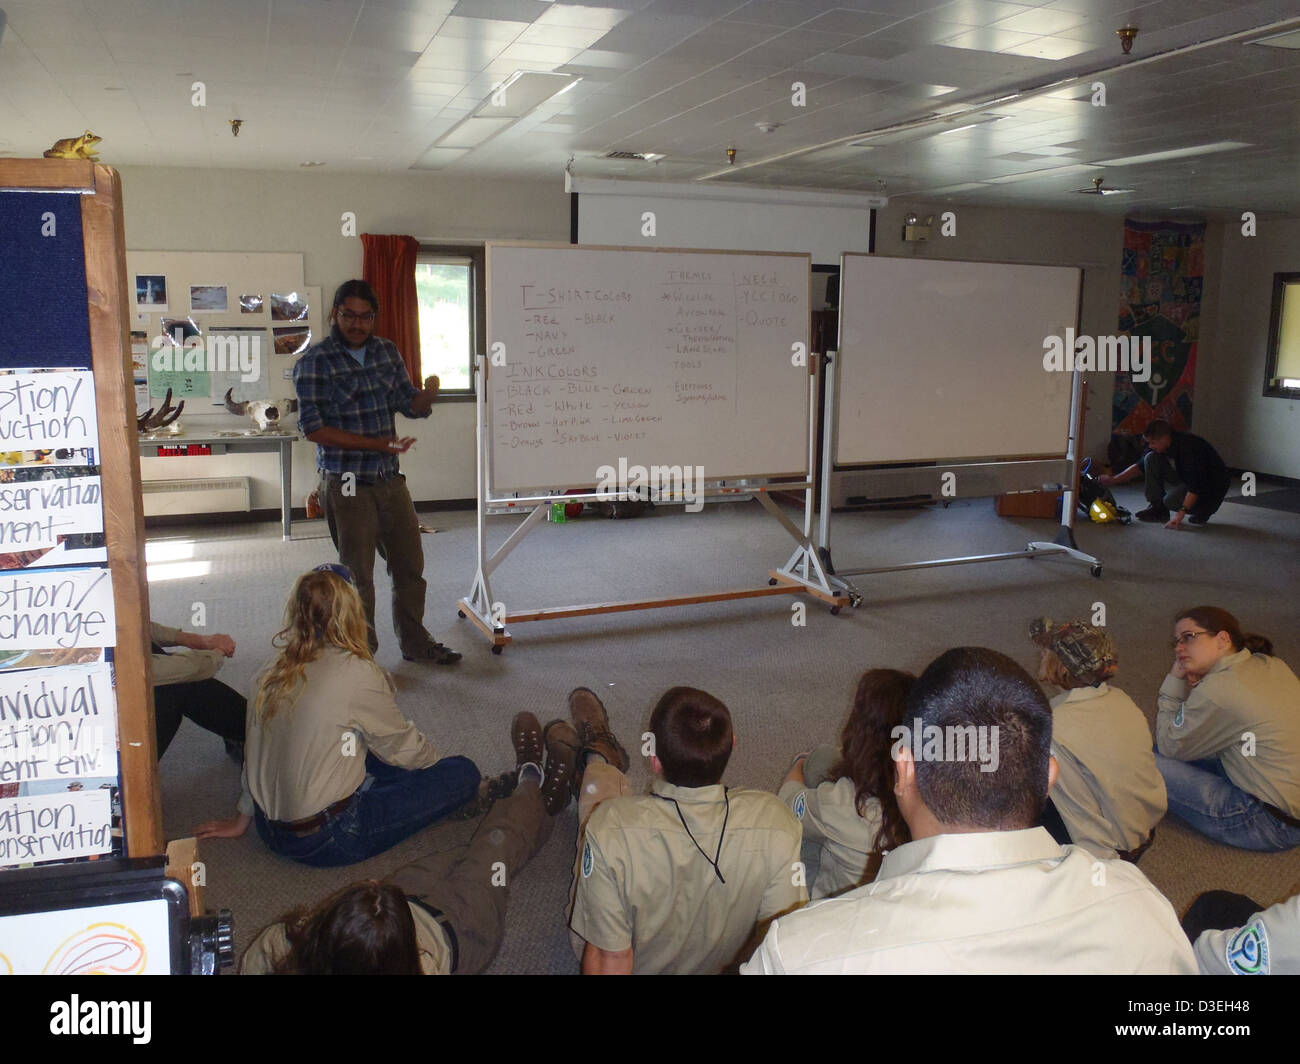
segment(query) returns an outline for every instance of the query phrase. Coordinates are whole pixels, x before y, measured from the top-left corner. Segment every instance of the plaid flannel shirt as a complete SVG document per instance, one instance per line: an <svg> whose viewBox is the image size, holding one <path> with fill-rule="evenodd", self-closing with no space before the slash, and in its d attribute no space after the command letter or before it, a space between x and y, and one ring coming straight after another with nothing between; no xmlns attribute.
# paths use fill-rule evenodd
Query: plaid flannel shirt
<svg viewBox="0 0 1300 1064"><path fill-rule="evenodd" d="M417 393L395 344L373 335L367 342L364 366L352 356L335 328L328 337L307 351L294 366L293 379L299 402L298 429L305 437L327 426L366 436L396 436L394 415L397 411L411 418L422 416L412 412L412 401ZM363 482L397 475L399 468L398 455L318 445L318 470L334 474L353 473Z"/></svg>

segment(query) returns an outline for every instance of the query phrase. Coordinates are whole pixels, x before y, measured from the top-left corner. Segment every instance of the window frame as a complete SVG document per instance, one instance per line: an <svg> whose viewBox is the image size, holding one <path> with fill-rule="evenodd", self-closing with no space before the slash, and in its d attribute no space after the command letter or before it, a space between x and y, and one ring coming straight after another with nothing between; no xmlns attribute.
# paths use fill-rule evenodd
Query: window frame
<svg viewBox="0 0 1300 1064"><path fill-rule="evenodd" d="M486 288L485 247L481 245L420 243L416 261L417 266L445 259L457 258L470 260L470 346L469 357L470 385L468 389L440 389L438 401L461 402L473 402L477 397L474 385L474 357L480 351L486 335ZM423 348L420 356L423 364ZM426 372L422 365L422 373Z"/></svg>
<svg viewBox="0 0 1300 1064"><path fill-rule="evenodd" d="M1287 286L1294 286L1297 301L1292 313L1300 314L1300 272L1274 273L1274 279L1269 330L1264 372L1263 396L1294 400L1300 398L1300 388L1286 388L1274 383L1278 375L1279 350L1284 302Z"/></svg>

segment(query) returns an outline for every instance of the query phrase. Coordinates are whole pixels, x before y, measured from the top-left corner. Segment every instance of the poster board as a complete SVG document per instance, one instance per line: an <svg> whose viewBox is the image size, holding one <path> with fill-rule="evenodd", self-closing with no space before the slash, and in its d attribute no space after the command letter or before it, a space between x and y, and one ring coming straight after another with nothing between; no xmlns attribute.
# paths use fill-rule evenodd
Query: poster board
<svg viewBox="0 0 1300 1064"><path fill-rule="evenodd" d="M1071 374L1043 369L1044 339L1077 327L1081 270L1071 267L898 258L848 253L843 257L837 376L837 427L836 466L885 463L1065 455L1070 429Z"/></svg>
<svg viewBox="0 0 1300 1064"><path fill-rule="evenodd" d="M9 324L0 341L0 486L12 510L3 526L9 549L0 548L0 707L7 747L0 751L0 878L13 866L93 860L116 854L140 858L163 854L151 684L143 523L129 352L123 222L118 174L109 167L75 160L0 160L0 225L11 242L0 264L0 316Z"/></svg>
<svg viewBox="0 0 1300 1064"><path fill-rule="evenodd" d="M127 251L128 299L131 310L131 351L136 413L158 406L170 386L174 405L182 398L187 403L180 421L197 435L250 429L250 421L225 409L224 396L229 388L235 401L261 400L280 401L293 398L292 368L303 351L324 337L320 287L305 285L301 253L147 251ZM282 410L281 430L293 431L297 417ZM175 348L179 330L180 343L190 345L190 351ZM201 335L191 337L190 321Z"/></svg>
<svg viewBox="0 0 1300 1064"><path fill-rule="evenodd" d="M494 492L596 486L602 467L700 466L706 480L807 475L809 428L807 360L795 365L795 345L809 345L810 258L807 254L763 253L492 243L487 244L489 487Z"/></svg>

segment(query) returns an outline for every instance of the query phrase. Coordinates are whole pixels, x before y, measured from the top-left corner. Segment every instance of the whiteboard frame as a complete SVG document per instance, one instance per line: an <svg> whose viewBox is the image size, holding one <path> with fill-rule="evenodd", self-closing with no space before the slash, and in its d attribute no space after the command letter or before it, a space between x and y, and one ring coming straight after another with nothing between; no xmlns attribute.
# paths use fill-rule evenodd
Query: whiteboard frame
<svg viewBox="0 0 1300 1064"><path fill-rule="evenodd" d="M489 349L493 317L493 253L496 248L522 248L542 250L659 253L685 255L729 255L756 258L798 258L805 261L807 269L806 315L801 336L809 364L815 360L810 352L812 317L812 256L803 252L759 252L742 250L614 245L591 245L538 241L487 241L485 245L485 317L489 334L483 345ZM572 488L587 487L586 484L561 484L535 485L527 489L508 489L513 495L495 496L495 466L491 446L493 428L491 403L484 410L480 406L480 418L486 418L488 450L486 487L491 505L517 505L523 493L529 501L552 500ZM784 472L755 470L707 475L704 483L716 486L740 480L752 485L754 481L769 482L794 480L812 481L813 458L805 457L805 469ZM485 398L490 387L491 359L484 359L484 373L476 391ZM809 415L805 425L806 434L812 439L816 438L815 416ZM788 484L781 490L797 490L797 485Z"/></svg>
<svg viewBox="0 0 1300 1064"><path fill-rule="evenodd" d="M854 608L864 600L861 592L844 577L1058 554L1089 565L1092 577L1101 577L1103 569L1100 559L1079 549L1074 537L1075 497L1079 474L1079 442L1083 410L1083 379L1077 368L1072 374L1068 421L1064 430L1065 443L1061 454L935 460L927 459L911 463L865 463L837 464L840 402L837 387L839 350L827 354L823 465L819 488L820 512L817 533L817 551L835 587L849 595ZM1030 541L1023 550L918 561L888 566L836 570L830 548L830 529L835 485L846 475L876 472L882 479L905 475L922 478L933 476L932 498L941 499L941 474L954 468L984 472L1002 481L1001 490L1032 489L1062 490L1061 526L1054 539ZM1041 473L1045 460L1064 460L1068 474L1060 484L1042 484ZM1082 304L1084 271L1080 266L1074 328L1078 334ZM845 252L841 257L841 278L845 277L845 260L861 254ZM841 290L839 328L843 327L845 292ZM1058 264L1007 262L998 265L1052 265L1060 268ZM1038 475L1036 484L1023 479ZM837 349L841 339L837 332Z"/></svg>
<svg viewBox="0 0 1300 1064"><path fill-rule="evenodd" d="M1062 432L1060 449L1049 452L1026 453L1022 452L980 455L942 456L916 460L918 462L939 464L1032 461L1048 458L1059 459L1065 457L1072 428L1068 421ZM1080 328L1084 271L1082 267L1063 266L1058 263L1045 263L999 260L925 259L926 262L988 266L1040 267L1054 269L1075 269L1077 273L1073 327L1077 336ZM844 340L845 305L853 296L843 288L849 259L868 259L888 261L916 262L912 257L844 252L840 258L841 287L836 345L841 358ZM835 426L835 451L829 459L835 470L870 468L876 466L907 464L907 460L894 457L875 462L869 459L863 460L842 461L839 454L840 404L838 400L828 420L833 418ZM1067 401L1065 415L1068 420L1070 403Z"/></svg>

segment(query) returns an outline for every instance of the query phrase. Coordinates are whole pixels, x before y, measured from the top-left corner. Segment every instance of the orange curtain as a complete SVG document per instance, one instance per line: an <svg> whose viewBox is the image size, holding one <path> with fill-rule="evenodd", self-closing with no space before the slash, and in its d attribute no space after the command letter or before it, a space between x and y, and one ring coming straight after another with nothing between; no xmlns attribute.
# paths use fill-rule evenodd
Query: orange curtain
<svg viewBox="0 0 1300 1064"><path fill-rule="evenodd" d="M380 310L376 334L392 341L402 355L413 384L418 388L422 387L418 300L415 277L416 262L419 246L415 238L409 236L361 234L364 252L362 277L373 288L379 300Z"/></svg>

